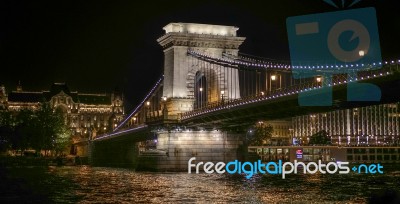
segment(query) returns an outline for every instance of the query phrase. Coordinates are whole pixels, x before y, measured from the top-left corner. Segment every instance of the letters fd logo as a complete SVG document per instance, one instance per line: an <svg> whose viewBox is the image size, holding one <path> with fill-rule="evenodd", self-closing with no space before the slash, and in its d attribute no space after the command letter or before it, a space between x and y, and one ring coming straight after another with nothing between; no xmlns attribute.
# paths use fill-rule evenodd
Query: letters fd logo
<svg viewBox="0 0 400 204"><path fill-rule="evenodd" d="M326 85L334 74L354 74L360 71L380 68L381 58L381 54L376 16L376 12L374 8L362 8L356 9L292 17L287 18L287 28L293 76L295 78L323 77ZM347 95L347 101L380 101L380 89L376 86L372 84L352 82L348 84ZM303 92L299 94L299 105L306 106L328 106L332 105L332 87L326 87L311 93Z"/></svg>

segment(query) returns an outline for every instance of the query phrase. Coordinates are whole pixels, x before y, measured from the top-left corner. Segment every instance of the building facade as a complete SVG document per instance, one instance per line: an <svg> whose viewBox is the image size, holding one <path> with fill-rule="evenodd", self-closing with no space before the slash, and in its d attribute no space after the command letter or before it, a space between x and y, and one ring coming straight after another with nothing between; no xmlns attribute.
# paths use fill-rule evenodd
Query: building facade
<svg viewBox="0 0 400 204"><path fill-rule="evenodd" d="M311 136L316 133L325 130L330 136L333 145L380 145L392 145L399 144L400 126L400 103L383 104L349 109L338 110L325 113L312 114L295 117L293 119L294 141L298 144L307 144Z"/></svg>
<svg viewBox="0 0 400 204"><path fill-rule="evenodd" d="M113 130L124 117L123 95L121 91L116 90L111 94L90 94L74 92L70 91L68 87L65 83L53 83L50 90L37 92L27 91L23 90L21 85L18 85L16 91L12 91L7 94L4 86L0 86L0 109L8 110L13 112L17 112L23 109L38 109L41 103L49 103L55 109L60 109L64 114L66 120L66 124L71 128L73 144L71 148L71 154L83 155L87 155L87 145L89 140L95 138L96 136Z"/></svg>
<svg viewBox="0 0 400 204"><path fill-rule="evenodd" d="M274 120L260 121L259 120L258 125L264 125L271 126L273 130L271 136L270 141L265 141L268 143L266 144L275 145L289 145L291 141L292 129L292 123L290 119L286 120Z"/></svg>

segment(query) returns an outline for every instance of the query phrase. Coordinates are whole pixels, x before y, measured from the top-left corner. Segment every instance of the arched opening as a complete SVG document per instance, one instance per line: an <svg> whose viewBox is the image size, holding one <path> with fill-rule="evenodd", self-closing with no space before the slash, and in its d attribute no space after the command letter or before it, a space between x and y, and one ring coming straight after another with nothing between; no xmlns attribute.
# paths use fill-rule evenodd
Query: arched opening
<svg viewBox="0 0 400 204"><path fill-rule="evenodd" d="M208 97L207 94L208 88L207 84L207 80L205 74L199 71L198 71L195 76L195 85L194 89L195 103L195 108L201 108L205 106L206 106Z"/></svg>

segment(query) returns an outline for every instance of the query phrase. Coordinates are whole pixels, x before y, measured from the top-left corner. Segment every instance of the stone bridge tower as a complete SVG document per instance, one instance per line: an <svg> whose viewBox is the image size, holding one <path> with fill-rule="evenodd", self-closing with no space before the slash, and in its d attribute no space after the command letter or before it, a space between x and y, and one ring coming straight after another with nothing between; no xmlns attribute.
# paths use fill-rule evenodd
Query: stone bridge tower
<svg viewBox="0 0 400 204"><path fill-rule="evenodd" d="M163 98L166 99L166 106L168 110L168 115L178 119L180 113L189 111L193 109L195 100L196 90L194 85L200 76L204 76L204 80L213 81L213 84L218 84L218 86L208 86L205 91L208 95L208 102L214 102L220 99L222 93L222 98L229 99L240 98L239 85L239 77L237 69L227 68L222 69L210 68L204 71L204 63L193 63L193 57L188 55L188 50L192 50L198 52L206 54L213 57L223 58L223 53L237 56L239 47L245 39L244 37L238 37L237 32L238 28L233 26L213 25L189 23L170 23L163 28L166 33L157 40L164 50L164 69ZM210 64L205 66L213 67ZM234 85L235 88L229 87Z"/></svg>

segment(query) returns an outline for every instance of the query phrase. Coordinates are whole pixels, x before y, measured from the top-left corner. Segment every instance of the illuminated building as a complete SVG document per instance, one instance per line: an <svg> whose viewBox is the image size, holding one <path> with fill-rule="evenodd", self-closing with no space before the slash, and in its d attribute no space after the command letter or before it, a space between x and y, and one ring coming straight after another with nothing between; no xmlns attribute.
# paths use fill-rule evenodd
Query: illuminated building
<svg viewBox="0 0 400 204"><path fill-rule="evenodd" d="M123 95L120 91L116 90L111 94L90 94L74 92L71 92L65 83L54 83L48 91L33 92L22 90L22 86L19 84L16 91L12 91L7 96L4 85L0 87L0 108L6 109L13 112L17 112L23 109L30 109L34 110L39 108L40 104L44 102L50 103L51 107L55 109L60 109L64 114L67 125L71 128L73 141L74 145L71 149L71 153L81 155L87 155L87 148L86 148L88 140L92 139L98 135L112 130L124 117Z"/></svg>
<svg viewBox="0 0 400 204"><path fill-rule="evenodd" d="M273 131L272 132L271 136L270 141L266 141L268 144L273 145L286 145L290 144L290 136L292 135L291 122L290 120L270 120L266 121L259 121L257 125L264 125L271 126Z"/></svg>
<svg viewBox="0 0 400 204"><path fill-rule="evenodd" d="M390 104L384 104L355 108L331 111L331 112L306 115L293 118L294 139L297 140L297 144L307 144L310 137L314 134L323 130L327 131L327 132L331 138L333 145L359 145L357 146L390 145L399 144L400 126L400 103L394 103Z"/></svg>

